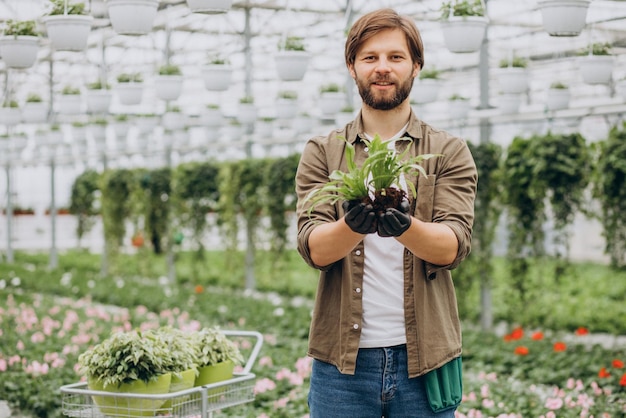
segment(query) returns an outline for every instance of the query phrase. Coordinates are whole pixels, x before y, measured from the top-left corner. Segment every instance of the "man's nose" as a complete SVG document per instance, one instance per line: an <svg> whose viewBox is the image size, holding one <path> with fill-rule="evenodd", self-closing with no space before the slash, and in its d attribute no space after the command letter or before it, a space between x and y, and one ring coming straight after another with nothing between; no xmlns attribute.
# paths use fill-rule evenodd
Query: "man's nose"
<svg viewBox="0 0 626 418"><path fill-rule="evenodd" d="M375 71L383 73L385 72L389 72L391 68L390 69L389 60L385 57L380 57Z"/></svg>

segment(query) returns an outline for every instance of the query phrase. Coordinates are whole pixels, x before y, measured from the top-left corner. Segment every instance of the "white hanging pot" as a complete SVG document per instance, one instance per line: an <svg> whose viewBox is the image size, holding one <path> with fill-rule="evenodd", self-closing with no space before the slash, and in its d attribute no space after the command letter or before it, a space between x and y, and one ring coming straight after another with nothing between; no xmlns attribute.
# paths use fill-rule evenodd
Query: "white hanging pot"
<svg viewBox="0 0 626 418"><path fill-rule="evenodd" d="M412 89L411 94L411 99L418 104L431 103L437 100L442 83L440 80L428 78L426 79L420 79L416 80Z"/></svg>
<svg viewBox="0 0 626 418"><path fill-rule="evenodd" d="M124 35L143 35L149 33L152 29L153 23L158 11L159 0L107 0L106 3L110 21L115 32Z"/></svg>
<svg viewBox="0 0 626 418"><path fill-rule="evenodd" d="M232 4L232 0L187 0L187 4L190 10L195 13L214 14L227 13L231 8Z"/></svg>
<svg viewBox="0 0 626 418"><path fill-rule="evenodd" d="M211 128L218 128L222 126L224 118L220 109L211 107L212 108L207 107L204 112L202 116L202 125Z"/></svg>
<svg viewBox="0 0 626 418"><path fill-rule="evenodd" d="M318 102L318 107L320 108L321 112L324 117L329 117L334 118L336 113L338 113L344 106L345 94L341 92L321 92Z"/></svg>
<svg viewBox="0 0 626 418"><path fill-rule="evenodd" d="M87 106L88 111L92 113L107 113L109 109L112 98L112 94L110 91L102 89L104 90L88 90L86 98Z"/></svg>
<svg viewBox="0 0 626 418"><path fill-rule="evenodd" d="M232 71L232 67L229 65L223 65L211 64L203 67L201 72L205 87L208 91L225 91L230 87Z"/></svg>
<svg viewBox="0 0 626 418"><path fill-rule="evenodd" d="M501 93L523 93L527 91L528 87L528 73L526 68L514 67L507 67L503 68L499 68L495 70Z"/></svg>
<svg viewBox="0 0 626 418"><path fill-rule="evenodd" d="M120 138L126 138L130 129L130 123L126 121L116 121L112 123L112 124L115 135Z"/></svg>
<svg viewBox="0 0 626 418"><path fill-rule="evenodd" d="M257 117L257 109L253 103L239 103L238 108L238 112L237 119L242 125L246 125L251 124L255 122Z"/></svg>
<svg viewBox="0 0 626 418"><path fill-rule="evenodd" d="M73 115L77 114L82 113L82 99L80 94L63 94L58 96L56 100L58 113L66 115Z"/></svg>
<svg viewBox="0 0 626 418"><path fill-rule="evenodd" d="M443 33L445 46L452 52L457 53L465 53L474 52L480 49L485 36L488 18L480 16L451 16L446 20L441 21L441 26Z"/></svg>
<svg viewBox="0 0 626 418"><path fill-rule="evenodd" d="M142 100L143 90L143 83L133 82L126 82L124 83L119 83L116 88L116 92L119 100L121 104L128 105L133 105L140 104Z"/></svg>
<svg viewBox="0 0 626 418"><path fill-rule="evenodd" d="M546 102L546 106L548 110L553 111L564 109L568 108L571 95L570 90L566 88L565 89L549 88L547 91Z"/></svg>
<svg viewBox="0 0 626 418"><path fill-rule="evenodd" d="M22 69L31 67L35 63L39 47L38 42L38 37L34 36L15 36L12 35L0 37L0 55L7 67L12 68Z"/></svg>
<svg viewBox="0 0 626 418"><path fill-rule="evenodd" d="M522 100L521 94L517 93L503 93L498 98L498 107L503 114L513 114L518 112L521 104Z"/></svg>
<svg viewBox="0 0 626 418"><path fill-rule="evenodd" d="M284 98L277 98L275 105L276 117L279 119L291 119L295 117L298 111L297 100Z"/></svg>
<svg viewBox="0 0 626 418"><path fill-rule="evenodd" d="M614 57L610 55L586 55L578 58L580 71L584 82L588 84L609 84L612 78L612 73L614 62Z"/></svg>
<svg viewBox="0 0 626 418"><path fill-rule="evenodd" d="M22 118L20 109L18 107L12 108L14 107L0 107L0 125L14 126L20 123Z"/></svg>
<svg viewBox="0 0 626 418"><path fill-rule="evenodd" d="M97 143L104 143L106 140L106 134L107 126L103 124L93 123L94 124L90 124L88 129L91 135L96 142Z"/></svg>
<svg viewBox="0 0 626 418"><path fill-rule="evenodd" d="M155 116L140 116L135 118L134 122L140 134L144 134L150 132L158 125L159 119Z"/></svg>
<svg viewBox="0 0 626 418"><path fill-rule="evenodd" d="M465 119L469 113L470 107L470 100L450 100L448 103L448 109L449 115L452 120Z"/></svg>
<svg viewBox="0 0 626 418"><path fill-rule="evenodd" d="M587 11L591 0L539 0L538 5L542 15L542 19L544 30L551 36L578 36L585 26Z"/></svg>
<svg viewBox="0 0 626 418"><path fill-rule="evenodd" d="M162 100L168 101L175 100L179 98L182 92L183 83L184 77L180 75L159 75L155 77L155 92L157 97Z"/></svg>
<svg viewBox="0 0 626 418"><path fill-rule="evenodd" d="M173 112L164 112L162 120L162 124L165 129L172 130L179 130L184 128L185 126L186 117L185 114L178 112Z"/></svg>
<svg viewBox="0 0 626 418"><path fill-rule="evenodd" d="M55 50L62 51L81 51L86 48L88 38L92 25L93 17L89 15L53 15L49 16L44 16L42 20L46 27L47 35L51 42Z"/></svg>
<svg viewBox="0 0 626 418"><path fill-rule="evenodd" d="M299 81L303 79L309 64L310 58L310 54L305 51L286 50L277 52L275 56L275 63L279 79L283 81Z"/></svg>
<svg viewBox="0 0 626 418"><path fill-rule="evenodd" d="M33 123L33 124L45 122L47 120L48 110L48 104L43 102L26 102L22 108L22 120L26 123Z"/></svg>
<svg viewBox="0 0 626 418"><path fill-rule="evenodd" d="M622 98L622 100L626 102L626 79L625 79L618 81L615 85L615 89L616 93L620 95Z"/></svg>

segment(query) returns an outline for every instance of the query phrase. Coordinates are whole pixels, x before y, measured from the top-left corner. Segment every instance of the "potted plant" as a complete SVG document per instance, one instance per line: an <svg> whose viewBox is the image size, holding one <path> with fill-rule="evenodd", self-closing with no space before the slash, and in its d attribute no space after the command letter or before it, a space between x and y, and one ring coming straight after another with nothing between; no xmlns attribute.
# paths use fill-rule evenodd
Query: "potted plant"
<svg viewBox="0 0 626 418"><path fill-rule="evenodd" d="M276 119L276 118L270 116L258 117L255 127L255 132L259 137L264 138L268 138L272 136Z"/></svg>
<svg viewBox="0 0 626 418"><path fill-rule="evenodd" d="M320 95L318 105L322 113L322 117L330 118L334 118L335 114L345 105L345 95L341 86L335 83L328 83L320 87Z"/></svg>
<svg viewBox="0 0 626 418"><path fill-rule="evenodd" d="M60 95L57 98L58 113L70 115L77 114L82 112L82 103L81 92L79 88L68 85L63 87Z"/></svg>
<svg viewBox="0 0 626 418"><path fill-rule="evenodd" d="M219 105L214 103L206 104L204 111L202 115L203 126L211 128L218 128L223 125L223 116Z"/></svg>
<svg viewBox="0 0 626 418"><path fill-rule="evenodd" d="M310 59L310 55L306 50L302 37L292 36L288 36L280 41L278 51L275 56L275 62L278 75L280 80L285 81L298 81L302 80L307 70Z"/></svg>
<svg viewBox="0 0 626 418"><path fill-rule="evenodd" d="M500 90L503 93L512 93L514 94L527 92L528 86L528 73L527 69L528 61L525 57L514 56L509 59L500 60L499 67L496 71L496 75L498 79Z"/></svg>
<svg viewBox="0 0 626 418"><path fill-rule="evenodd" d="M118 98L121 104L128 105L135 105L141 103L143 92L143 76L139 73L122 73L117 76L117 81L116 90Z"/></svg>
<svg viewBox="0 0 626 418"><path fill-rule="evenodd" d="M214 14L227 13L231 8L232 4L232 0L187 0L187 4L189 8L193 13Z"/></svg>
<svg viewBox="0 0 626 418"><path fill-rule="evenodd" d="M554 111L564 109L568 107L571 95L569 89L567 85L561 82L553 82L550 86L547 91L546 102L546 108L550 111Z"/></svg>
<svg viewBox="0 0 626 418"><path fill-rule="evenodd" d="M485 37L488 20L485 15L485 9L481 0L450 0L442 4L441 9L441 26L443 33L445 46L452 52L457 53L466 53L478 51Z"/></svg>
<svg viewBox="0 0 626 418"><path fill-rule="evenodd" d="M442 81L440 78L440 71L436 69L422 69L417 80L415 80L411 94L411 98L418 104L430 103L436 101L438 97L440 89L442 85Z"/></svg>
<svg viewBox="0 0 626 418"><path fill-rule="evenodd" d="M70 3L66 0L51 0L52 8L48 14L42 18L44 24L49 38L53 47L57 50L70 51L81 51L86 48L88 38L91 28L93 17L85 12L85 3Z"/></svg>
<svg viewBox="0 0 626 418"><path fill-rule="evenodd" d="M470 102L468 98L458 94L454 94L448 98L448 109L449 115L452 120L465 119L469 113L470 107Z"/></svg>
<svg viewBox="0 0 626 418"><path fill-rule="evenodd" d="M183 129L185 125L186 121L186 114L182 113L180 107L173 105L168 105L162 119L162 124L164 128L173 131Z"/></svg>
<svg viewBox="0 0 626 418"><path fill-rule="evenodd" d="M38 46L39 39L36 30L36 22L32 20L19 21L10 19L6 21L2 36L0 36L0 55L5 63L9 68L15 68L22 69L31 67L36 62L39 45Z"/></svg>
<svg viewBox="0 0 626 418"><path fill-rule="evenodd" d="M162 100L169 101L178 99L181 95L183 84L183 77L182 72L179 66L171 64L162 65L158 70L158 74L155 79L155 91L158 98Z"/></svg>
<svg viewBox="0 0 626 418"><path fill-rule="evenodd" d="M210 91L224 91L228 89L230 85L232 72L232 68L228 60L217 55L210 57L207 64L201 70L203 80L206 89Z"/></svg>
<svg viewBox="0 0 626 418"><path fill-rule="evenodd" d="M21 120L21 113L18 102L12 99L5 100L0 108L0 124L11 126L17 125Z"/></svg>
<svg viewBox="0 0 626 418"><path fill-rule="evenodd" d="M137 114L134 119L134 123L138 130L140 134L145 134L151 132L159 124L160 118L155 114L149 113L147 114Z"/></svg>
<svg viewBox="0 0 626 418"><path fill-rule="evenodd" d="M611 82L614 63L614 58L612 54L611 45L608 43L592 43L589 47L584 49L579 52L578 62L583 81L588 84L608 84Z"/></svg>
<svg viewBox="0 0 626 418"><path fill-rule="evenodd" d="M119 332L113 334L108 338L87 350L80 355L78 361L79 371L87 378L89 390L110 392L122 394L126 393L141 394L168 394L171 382L170 362L171 350L166 339L159 333L152 330L143 332L139 331ZM116 416L122 413L140 416L151 412L153 416L157 410L163 406L165 400L157 400L146 398L130 398L121 396L111 397L97 395L92 397L95 403L103 414Z"/></svg>
<svg viewBox="0 0 626 418"><path fill-rule="evenodd" d="M26 98L26 100L22 108L22 118L25 123L42 123L47 120L48 112L48 105L44 103L42 98L39 94L33 93L29 93Z"/></svg>
<svg viewBox="0 0 626 418"><path fill-rule="evenodd" d="M100 80L87 84L87 95L86 93L87 108L89 112L98 114L101 113L108 113L112 98L112 94L110 90L110 86L106 83L104 83Z"/></svg>
<svg viewBox="0 0 626 418"><path fill-rule="evenodd" d="M254 103L254 97L250 96L245 96L239 99L238 112L237 120L243 125L248 125L254 123L257 117L257 110Z"/></svg>
<svg viewBox="0 0 626 418"><path fill-rule="evenodd" d="M621 96L623 101L626 101L626 77L625 77L615 83L615 92Z"/></svg>
<svg viewBox="0 0 626 418"><path fill-rule="evenodd" d="M587 11L591 0L539 0L538 3L539 10L541 11L543 28L551 36L578 36L585 26L586 22Z"/></svg>
<svg viewBox="0 0 626 418"><path fill-rule="evenodd" d="M313 190L306 196L303 203L310 214L319 203L332 204L342 201L353 203L371 203L377 213L381 214L388 208L400 208L402 203L407 200L407 192L397 187L402 176L426 175L425 169L420 165L421 162L437 156L436 154L425 154L407 158L412 144L408 144L402 152L396 152L394 144L397 140L383 142L379 135L375 135L371 141L364 140L369 150L368 155L361 166L357 166L355 159L355 147L347 140L345 151L347 171L335 170L329 175L329 181L321 187ZM413 197L417 196L415 185L410 181L406 181Z"/></svg>
<svg viewBox="0 0 626 418"><path fill-rule="evenodd" d="M124 114L116 114L113 119L112 124L116 137L124 139L127 135L129 131L130 127L130 119L128 114L122 113Z"/></svg>
<svg viewBox="0 0 626 418"><path fill-rule="evenodd" d="M93 139L96 146L98 152L103 152L106 148L106 132L108 124L108 119L100 117L90 119L88 126L88 129Z"/></svg>
<svg viewBox="0 0 626 418"><path fill-rule="evenodd" d="M275 104L276 116L279 119L292 119L297 113L298 108L297 103L298 95L295 90L282 90L278 92L278 96Z"/></svg>
<svg viewBox="0 0 626 418"><path fill-rule="evenodd" d="M106 2L109 18L114 31L123 35L143 35L149 33L152 29L154 20L157 14L159 4L159 0L107 0Z"/></svg>
<svg viewBox="0 0 626 418"><path fill-rule="evenodd" d="M195 361L199 372L195 382L195 386L201 386L229 379L233 376L234 367L243 363L243 357L236 344L232 341L217 327L205 328L197 332L192 335L193 345L196 349L195 356Z"/></svg>

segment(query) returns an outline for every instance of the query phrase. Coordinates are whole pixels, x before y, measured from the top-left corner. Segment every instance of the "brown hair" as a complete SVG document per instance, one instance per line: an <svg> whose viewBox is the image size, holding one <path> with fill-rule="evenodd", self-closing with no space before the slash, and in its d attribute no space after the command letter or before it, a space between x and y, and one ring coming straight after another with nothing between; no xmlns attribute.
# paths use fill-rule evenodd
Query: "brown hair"
<svg viewBox="0 0 626 418"><path fill-rule="evenodd" d="M388 8L384 8L365 14L356 21L351 28L348 34L345 46L345 61L348 66L354 64L357 52L363 43L381 31L389 29L400 29L404 32L412 59L414 63L419 63L420 69L424 66L423 45L420 33L415 24L409 17L399 15L395 10Z"/></svg>

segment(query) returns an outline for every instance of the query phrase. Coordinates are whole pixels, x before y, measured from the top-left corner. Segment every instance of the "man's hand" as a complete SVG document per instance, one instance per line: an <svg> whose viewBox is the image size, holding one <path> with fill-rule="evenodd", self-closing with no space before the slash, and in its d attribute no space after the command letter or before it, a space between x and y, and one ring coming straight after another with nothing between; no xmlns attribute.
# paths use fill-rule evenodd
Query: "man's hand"
<svg viewBox="0 0 626 418"><path fill-rule="evenodd" d="M378 235L382 237L397 237L403 234L411 225L411 216L409 215L410 207L409 203L407 201L403 201L400 205L399 210L394 208L389 208L379 215L377 226Z"/></svg>
<svg viewBox="0 0 626 418"><path fill-rule="evenodd" d="M355 232L362 234L367 234L377 232L377 227L376 216L373 210L373 206L370 204L366 204L362 202L346 201L341 204L345 212L345 223Z"/></svg>

